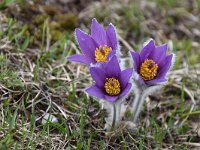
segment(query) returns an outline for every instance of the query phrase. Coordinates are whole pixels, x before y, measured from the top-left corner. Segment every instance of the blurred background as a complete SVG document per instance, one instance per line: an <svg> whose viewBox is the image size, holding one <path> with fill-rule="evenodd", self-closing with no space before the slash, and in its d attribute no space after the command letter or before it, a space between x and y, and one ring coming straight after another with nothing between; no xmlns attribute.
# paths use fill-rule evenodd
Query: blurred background
<svg viewBox="0 0 200 150"><path fill-rule="evenodd" d="M200 133L200 36L200 0L90 0L0 0L0 112L0 149L64 149L68 150L73 149L188 149L194 148L199 149ZM169 53L173 51L176 55L176 60L173 70L170 75L169 82L164 88L153 95L148 97L144 110L141 115L139 130L133 133L126 130L109 135L104 131L104 119L106 115L105 111L101 110L98 103L93 98L89 97L82 91L93 83L86 67L80 64L67 61L66 57L75 53L81 52L74 38L74 32L75 28L80 28L85 32L90 33L90 27L92 18L96 18L105 28L111 21L116 27L119 41L121 46L122 56L124 59L128 59L128 52L132 49L139 51L143 43L150 38L155 39L157 45L168 43L169 47ZM58 122L53 122L44 123L43 118L48 115L52 117ZM134 97L131 94L126 101Z"/></svg>
<svg viewBox="0 0 200 150"><path fill-rule="evenodd" d="M74 41L73 33L74 29L78 27L87 32L89 32L92 17L93 18L97 18L99 22L106 26L111 22L116 26L122 47L122 51L128 51L129 46L138 51L141 45L146 39L151 38L155 39L158 44L171 42L170 43L173 47L173 51L175 51L179 57L177 57L176 66L177 67L185 62L192 65L200 61L199 43L200 39L200 20L199 22L200 14L200 4L199 0L187 0L181 1L169 0L165 1L161 0L105 0L100 1L84 0L33 0L16 0L16 4L8 7L5 12L7 15L19 21L24 28L24 34L30 37L31 46L35 46L40 44L41 36L45 21L48 26L50 41L51 44L60 39L64 36L68 36Z"/></svg>

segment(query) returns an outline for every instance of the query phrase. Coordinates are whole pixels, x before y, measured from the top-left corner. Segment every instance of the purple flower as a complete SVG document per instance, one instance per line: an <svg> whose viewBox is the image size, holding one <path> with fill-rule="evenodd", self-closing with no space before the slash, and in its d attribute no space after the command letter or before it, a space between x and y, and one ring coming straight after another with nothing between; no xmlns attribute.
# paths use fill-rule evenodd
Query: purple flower
<svg viewBox="0 0 200 150"><path fill-rule="evenodd" d="M138 79L140 83L145 84L148 86L165 83L167 80L166 76L172 65L173 64L174 54L167 55L166 52L168 47L167 44L162 45L158 46L155 46L154 40L151 39L142 49L140 53L132 51L131 54L133 59L135 71L138 75L139 73L139 79Z"/></svg>
<svg viewBox="0 0 200 150"><path fill-rule="evenodd" d="M104 30L103 26L99 24L95 18L93 20L92 18L91 31L91 35L89 35L79 29L76 29L75 32L75 36L78 43L81 49L83 54L76 54L69 57L68 56L68 60L82 63L87 65L105 62L109 61L112 56L115 55L118 48L118 42L116 36L116 32L114 26L110 23L107 28L108 29Z"/></svg>
<svg viewBox="0 0 200 150"><path fill-rule="evenodd" d="M95 84L88 88L86 91L89 95L94 96L100 99L104 99L110 102L114 102L120 99L126 95L128 95L127 94L131 88L132 84L128 82L130 81L129 80L132 75L133 69L131 68L121 71L119 64L119 63L116 56L113 56L109 62L105 65L105 68L103 68L91 67L90 70L91 75L95 82Z"/></svg>

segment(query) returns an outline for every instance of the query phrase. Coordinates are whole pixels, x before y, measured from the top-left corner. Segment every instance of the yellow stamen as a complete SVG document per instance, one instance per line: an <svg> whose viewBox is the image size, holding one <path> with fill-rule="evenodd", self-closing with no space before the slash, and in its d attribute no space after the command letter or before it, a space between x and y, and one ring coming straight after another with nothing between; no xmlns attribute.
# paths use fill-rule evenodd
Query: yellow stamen
<svg viewBox="0 0 200 150"><path fill-rule="evenodd" d="M155 78L157 74L158 66L152 59L146 59L142 64L140 68L140 74L144 80L151 80Z"/></svg>
<svg viewBox="0 0 200 150"><path fill-rule="evenodd" d="M98 62L106 62L107 61L107 57L108 55L112 50L112 48L105 45L103 46L98 47L100 48L96 48L95 53L95 60Z"/></svg>
<svg viewBox="0 0 200 150"><path fill-rule="evenodd" d="M114 78L106 78L107 81L104 86L105 89L107 94L111 96L115 96L119 94L120 92L120 84L118 80Z"/></svg>

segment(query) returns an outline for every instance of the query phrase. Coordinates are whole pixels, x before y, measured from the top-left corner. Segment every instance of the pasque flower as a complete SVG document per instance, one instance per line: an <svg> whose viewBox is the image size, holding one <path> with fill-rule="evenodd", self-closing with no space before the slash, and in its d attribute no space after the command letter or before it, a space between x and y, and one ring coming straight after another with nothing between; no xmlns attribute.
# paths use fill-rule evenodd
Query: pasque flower
<svg viewBox="0 0 200 150"><path fill-rule="evenodd" d="M91 34L88 34L79 29L75 29L75 37L79 46L82 51L82 54L76 54L69 57L68 56L68 60L78 62L89 66L90 73L94 81L93 85L86 89L86 92L91 96L93 96L99 99L98 103L102 104L102 108L106 109L107 113L107 118L105 118L106 123L105 125L105 129L112 130L119 125L124 122L123 118L125 114L125 111L129 111L133 115L129 116L133 123L128 121L127 126L134 127L137 122L144 103L147 96L153 92L161 88L167 81L167 75L173 64L175 58L175 54L167 54L167 44L156 46L154 41L152 39L145 43L141 51L139 52L132 51L130 53L133 59L133 68L126 69L122 71L119 62L122 62L118 56L119 50L119 46L116 35L116 31L111 22L105 30L102 25L101 26L94 17L91 24ZM129 101L128 106L123 100L128 94L132 87L134 84L134 100ZM130 83L129 81L133 74L134 82Z"/></svg>
<svg viewBox="0 0 200 150"><path fill-rule="evenodd" d="M118 42L116 36L116 32L114 26L110 23L107 28L108 29L104 30L103 26L99 24L95 18L93 20L92 18L91 31L91 35L89 35L79 29L76 29L75 32L75 36L81 50L82 50L82 54L76 54L69 57L68 56L68 60L82 63L87 65L99 63L106 62L114 55L115 55L118 48Z"/></svg>
<svg viewBox="0 0 200 150"><path fill-rule="evenodd" d="M124 97L128 93L131 88L131 83L129 83L129 80L132 75L133 69L131 68L121 71L119 64L119 63L116 56L113 56L110 61L106 64L104 68L91 67L90 69L90 73L95 82L95 84L88 88L86 91L89 95L102 99L106 100L110 102L114 102Z"/></svg>
<svg viewBox="0 0 200 150"><path fill-rule="evenodd" d="M133 60L134 68L136 75L134 75L137 85L137 89L133 92L135 92L135 98L131 105L131 112L134 116L134 123L136 123L138 119L141 110L146 97L151 93L161 88L161 84L162 85L167 82L167 74L172 66L173 64L174 58L174 54L167 55L166 52L168 47L167 44L162 45L158 46L155 46L154 39L153 41L152 39L145 43L145 44L141 51L142 52L136 52L132 51L131 53Z"/></svg>
<svg viewBox="0 0 200 150"><path fill-rule="evenodd" d="M154 40L151 39L150 41L145 44L141 51L142 52L136 52L132 51L131 54L132 55L135 72L139 75L138 78L139 82L148 86L150 86L165 83L167 80L166 76L173 63L173 60L174 54L167 55L166 52L168 47L167 44L162 45L158 46L155 46Z"/></svg>

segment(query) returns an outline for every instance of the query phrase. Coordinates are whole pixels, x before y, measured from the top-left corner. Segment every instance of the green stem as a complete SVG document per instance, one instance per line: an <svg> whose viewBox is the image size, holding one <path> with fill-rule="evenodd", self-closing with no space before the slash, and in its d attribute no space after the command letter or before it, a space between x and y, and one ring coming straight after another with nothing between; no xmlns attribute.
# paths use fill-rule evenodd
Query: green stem
<svg viewBox="0 0 200 150"><path fill-rule="evenodd" d="M181 118L183 118L190 115L196 115L200 114L200 111L196 111L187 113L181 115Z"/></svg>

